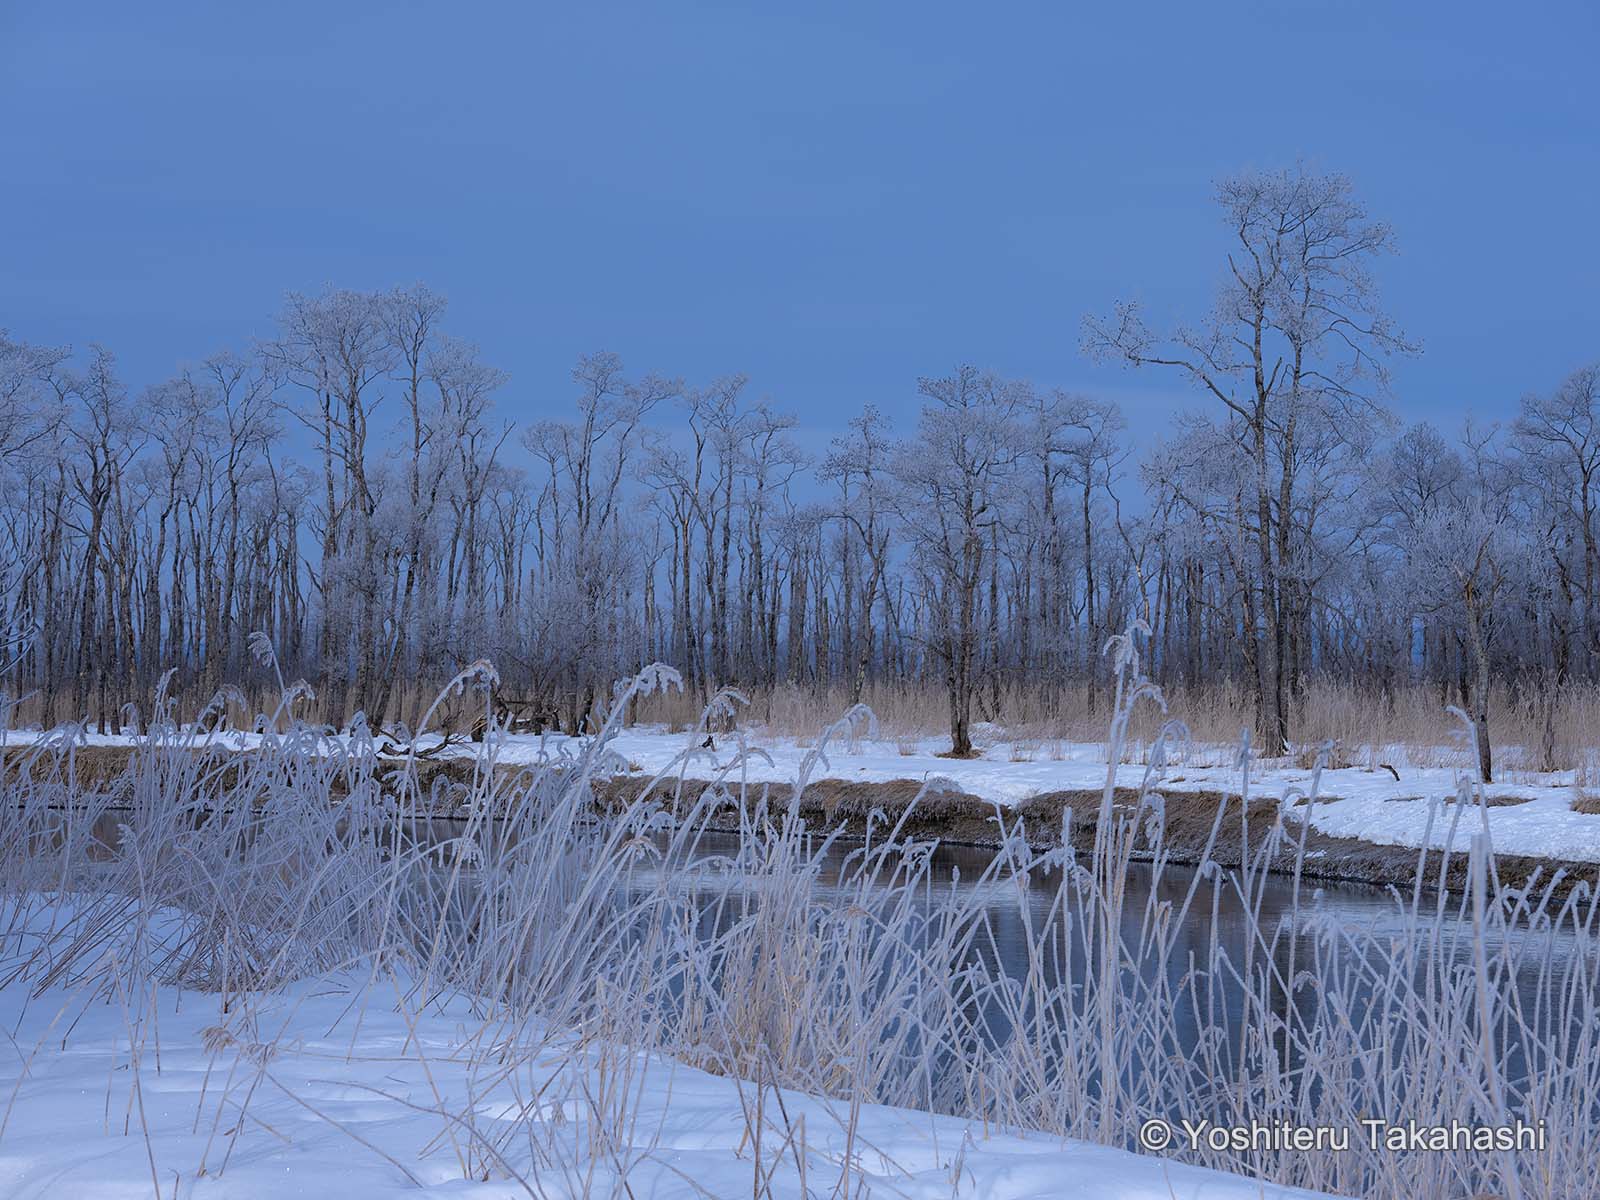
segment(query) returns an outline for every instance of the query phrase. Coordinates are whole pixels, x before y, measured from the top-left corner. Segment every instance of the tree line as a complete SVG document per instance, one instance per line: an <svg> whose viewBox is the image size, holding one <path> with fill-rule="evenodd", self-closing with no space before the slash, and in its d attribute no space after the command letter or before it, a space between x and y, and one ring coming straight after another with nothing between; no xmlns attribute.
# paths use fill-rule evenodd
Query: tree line
<svg viewBox="0 0 1600 1200"><path fill-rule="evenodd" d="M947 698L953 753L970 753L972 723L1008 690L1028 689L1046 709L1070 687L1098 706L1104 640L1134 619L1147 625L1152 672L1166 682L1240 681L1255 699L1257 747L1276 755L1293 739L1297 701L1316 674L1351 680L1381 695L1423 681L1471 714L1487 775L1490 680L1508 677L1548 698L1600 668L1600 369L1589 367L1507 406L1502 424L1404 427L1391 413L1390 363L1419 349L1382 309L1376 271L1395 240L1342 176L1294 171L1234 176L1218 185L1220 285L1208 312L1162 329L1129 303L1082 321L1085 353L1189 381L1196 404L1161 430L1132 432L1115 403L962 366L914 382L892 411L917 403L914 424L867 405L822 454L804 451L795 413L754 395L742 374L700 383L629 371L609 352L580 357L561 400L564 416L518 426L498 413L512 383L446 327L444 298L424 286L288 296L270 341L210 357L133 394L105 347L79 353L0 335L0 660L12 695L34 694L47 721L139 722L171 667L171 692L197 698L258 675L251 635L265 633L283 672L310 680L322 721L414 724L432 690L479 657L495 661L503 687L576 730L616 680L655 659L673 664L697 692L845 686L855 699L884 682L939 688Z"/></svg>

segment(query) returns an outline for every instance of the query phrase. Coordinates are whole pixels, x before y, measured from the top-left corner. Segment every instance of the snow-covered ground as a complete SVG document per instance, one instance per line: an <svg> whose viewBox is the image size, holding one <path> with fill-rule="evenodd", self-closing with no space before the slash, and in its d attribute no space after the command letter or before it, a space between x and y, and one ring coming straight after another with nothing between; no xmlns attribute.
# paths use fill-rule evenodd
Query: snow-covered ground
<svg viewBox="0 0 1600 1200"><path fill-rule="evenodd" d="M214 994L135 986L121 951L102 947L89 969L118 989L93 1003L56 985L35 996L14 979L0 993L0 1197L337 1197L354 1200L427 1191L484 1197L789 1198L842 1194L927 1200L1074 1196L1160 1200L1279 1200L1312 1195L1118 1150L908 1110L850 1106L706 1073L669 1059L626 1051L590 1030L489 1024L461 998L424 1006L393 979L348 973L303 981L276 995L233 997L226 1013ZM837 741L822 763L793 739L749 735L751 753L738 760L736 739L718 736L716 749L700 751L691 735L643 727L622 732L611 746L615 765L643 779L679 761L690 776L791 782L810 766L814 777L867 781L945 778L955 789L1008 806L1040 793L1097 788L1106 778L1102 746L1031 748L996 742L971 761L940 759L941 741ZM1327 815L1416 811L1416 823L1396 825L1393 838L1420 837L1429 801L1455 791L1454 771L1402 769L1398 785L1387 772L1346 768L1325 773L1313 820L1326 829ZM1600 859L1600 818L1571 812L1571 777L1491 790L1493 795L1532 794L1529 804L1466 811L1460 824L1470 833L1486 813L1499 848L1529 830L1505 819L1530 810L1561 826L1558 857ZM1225 749L1203 749L1167 771L1168 792L1234 790L1238 778ZM501 763L562 761L579 748L572 738L510 737L491 748ZM1310 785L1310 773L1285 767L1261 772L1255 786L1269 794ZM35 910L25 936L55 927L59 908ZM1145 768L1119 767L1118 783L1137 787ZM230 732L215 740L244 750L259 739ZM2 743L14 748L42 735L11 732ZM91 744L129 742L90 735ZM851 1186L835 1188L847 1167Z"/></svg>
<svg viewBox="0 0 1600 1200"><path fill-rule="evenodd" d="M811 778L866 782L944 780L948 787L1007 807L1043 793L1103 788L1106 776L1106 746L1102 743L1023 745L999 741L982 750L981 757L959 760L938 756L948 741L937 738L895 742L840 738L826 746L826 762L815 763ZM1429 802L1453 799L1467 770L1447 767L1397 767L1398 779L1380 766L1323 770L1316 804L1286 810L1295 820L1309 811L1312 827L1326 834L1403 847L1443 846L1451 836L1452 812ZM1490 835L1496 852L1600 863L1600 815L1573 811L1578 794L1572 772L1546 774L1529 783L1496 783L1487 788ZM687 776L782 783L793 782L814 746L754 732L745 736L752 753L738 763L738 744L728 736L717 737L715 752L697 752L682 765ZM1241 780L1234 753L1222 747L1197 747L1165 770L1160 790L1175 798L1188 793L1237 793ZM618 733L611 748L643 776L666 770L687 747L704 739L657 728L634 728ZM1289 766L1257 766L1252 767L1252 795L1278 798L1310 791L1313 771ZM528 762L572 752L575 738L520 735L506 737L496 751L501 762ZM1454 830L1454 849L1465 851L1482 827L1483 812L1476 807L1464 811ZM1147 767L1125 763L1116 770L1119 787L1138 788Z"/></svg>
<svg viewBox="0 0 1600 1200"><path fill-rule="evenodd" d="M72 1198L372 1198L430 1193L467 1197L630 1197L662 1200L833 1195L847 1147L849 1107L790 1093L781 1096L667 1061L617 1052L615 1047L552 1045L507 1072L484 1050L480 1021L460 1000L419 1013L398 1003L393 981L335 975L220 1012L217 996L163 989L144 999L151 1019L131 1025L125 1014L140 998L88 1005L56 988L25 1003L19 986L0 991L0 1016L9 1039L0 1054L0 1096L8 1103L0 1136L0 1194L13 1200ZM992 1200L1078 1196L1110 1200L1287 1200L1312 1196L1164 1160L1035 1134L1001 1133L975 1123L905 1110L863 1109L850 1148L861 1195L919 1200L982 1197ZM762 1124L759 1161L751 1128ZM753 1188L758 1172L772 1190Z"/></svg>
<svg viewBox="0 0 1600 1200"><path fill-rule="evenodd" d="M1104 743L1012 743L996 738L984 746L979 757L960 761L938 755L949 743L942 738L884 740L840 737L828 743L824 760L812 763L811 778L871 782L925 779L1006 807L1040 794L1101 788L1107 775ZM1451 836L1451 812L1429 802L1453 799L1462 780L1473 778L1465 767L1412 766L1402 760L1396 766L1399 779L1377 764L1323 770L1317 804L1288 808L1291 820L1309 813L1312 827L1326 834L1403 847L1445 847ZM1536 775L1520 773L1518 782L1489 785L1487 819L1496 852L1600 864L1600 814L1574 811L1580 795L1573 771ZM669 768L692 779L792 783L816 748L813 743L751 731L744 735L749 752L740 762L738 739L719 734L714 751L695 749L682 762L677 760L704 737L644 725L620 731L611 744L619 763L645 779ZM1224 746L1195 746L1165 770L1160 789L1166 794L1237 792L1240 782L1235 752ZM559 735L503 736L494 752L506 764L559 760L575 752L579 740ZM1255 764L1252 768L1252 791L1255 796L1278 797L1312 788L1312 771L1291 766ZM1453 849L1464 852L1483 825L1483 814L1475 807L1455 822ZM1119 787L1138 788L1147 768L1125 763L1116 772ZM246 749L257 743L255 734L228 733L211 736L224 743ZM9 745L27 744L45 735L24 729L2 735ZM87 734L86 744L127 744L129 736ZM466 743L451 746L445 753L469 756L482 748Z"/></svg>

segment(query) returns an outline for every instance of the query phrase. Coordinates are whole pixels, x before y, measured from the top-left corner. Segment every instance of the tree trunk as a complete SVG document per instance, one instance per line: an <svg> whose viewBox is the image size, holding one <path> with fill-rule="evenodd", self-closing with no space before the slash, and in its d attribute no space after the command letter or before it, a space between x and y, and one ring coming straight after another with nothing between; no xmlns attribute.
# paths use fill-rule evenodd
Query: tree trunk
<svg viewBox="0 0 1600 1200"><path fill-rule="evenodd" d="M1470 707L1470 713L1474 729L1479 770L1482 782L1486 784L1493 782L1492 753L1488 723L1488 697L1490 682L1490 666L1481 618L1476 605L1469 595L1467 606L1467 627L1475 670L1475 685Z"/></svg>

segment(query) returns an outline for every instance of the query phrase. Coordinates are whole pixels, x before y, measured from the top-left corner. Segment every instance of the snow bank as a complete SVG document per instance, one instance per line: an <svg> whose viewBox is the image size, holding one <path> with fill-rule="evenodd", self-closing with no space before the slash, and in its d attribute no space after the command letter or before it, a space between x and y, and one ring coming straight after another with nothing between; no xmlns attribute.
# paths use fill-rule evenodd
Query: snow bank
<svg viewBox="0 0 1600 1200"><path fill-rule="evenodd" d="M762 1124L759 1170L778 1200L801 1197L801 1163L810 1195L830 1195L847 1148L848 1106L770 1090L608 1047L549 1045L508 1070L483 1050L483 1022L460 1000L419 1013L398 1005L395 982L334 975L221 1012L215 996L162 990L149 999L143 1023L124 1015L143 998L89 1005L57 989L26 1002L21 988L0 990L0 1018L11 1035L0 1071L0 1094L13 1098L0 1138L0 1193L15 1200L54 1197L338 1198L350 1200L430 1193L490 1198L630 1195L665 1200L749 1196L758 1166L751 1126ZM1150 1157L1032 1134L988 1132L975 1123L903 1110L863 1109L850 1149L866 1195L946 1200L953 1195L1008 1200L1074 1195L1112 1200L1288 1200L1312 1195Z"/></svg>
<svg viewBox="0 0 1600 1200"><path fill-rule="evenodd" d="M813 764L812 778L869 783L903 780L930 781L1008 807L1044 793L1101 789L1107 775L1104 743L1060 743L1049 748L996 741L968 760L945 759L937 753L949 743L941 738L896 741L840 739L828 744L824 759ZM1444 848L1450 839L1450 812L1436 812L1429 831L1430 800L1452 800L1467 773L1456 767L1401 767L1397 780L1387 770L1351 767L1323 771L1319 802L1310 810L1312 827L1326 834L1409 848ZM1575 778L1571 771L1531 776L1533 783L1497 783L1487 788L1489 829L1496 852L1572 862L1600 863L1600 813L1574 812ZM671 733L658 726L623 729L611 743L618 760L643 779L680 766L689 779L791 784L815 749L792 738L748 734L746 743L752 752L740 763L736 738L719 734L714 751L699 750L704 734ZM1168 768L1159 790L1173 798L1200 793L1238 793L1239 775L1228 747L1194 747L1188 761ZM555 763L576 753L580 739L554 734L501 736L493 751L504 764ZM1267 797L1310 791L1312 771L1290 767L1256 765L1252 770L1252 794ZM1457 823L1452 849L1464 852L1483 821L1476 807ZM247 749L260 744L257 734L219 733L205 739L208 744ZM1117 786L1136 790L1145 778L1145 766L1125 763L1117 769ZM3 737L12 747L30 744L47 735L34 731L9 731ZM86 734L84 745L128 745L132 736ZM483 748L469 743L447 747L444 754L470 756ZM1305 812L1304 807L1288 810L1292 820ZM689 750L687 761L673 765Z"/></svg>
<svg viewBox="0 0 1600 1200"><path fill-rule="evenodd" d="M1104 744L1064 744L1050 753L1001 742L964 761L939 757L942 739L926 739L914 744L865 740L831 743L812 778L868 782L946 780L950 787L1007 807L1050 792L1100 790L1107 776ZM1426 831L1430 848L1443 848L1451 837L1450 811L1428 802L1452 800L1465 774L1454 768L1404 768L1395 779L1387 770L1348 767L1322 771L1318 802L1310 810L1311 826L1325 834L1411 848L1421 847ZM1535 784L1492 784L1485 792L1493 803L1487 813L1493 847L1500 853L1600 863L1600 815L1575 812L1573 773L1543 774ZM719 736L715 753L698 753L683 766L689 779L744 778L756 783L792 783L812 749L788 739L754 736L748 742L757 752L738 764L736 742ZM616 753L645 777L666 769L683 751L703 738L638 727L621 732L611 745ZM1173 798L1202 793L1237 793L1241 777L1234 765L1175 765L1167 770L1159 790ZM534 763L573 752L575 739L557 736L512 735L495 748L499 761ZM1308 792L1313 784L1310 769L1253 766L1252 793L1265 798ZM1465 852L1484 821L1479 808L1465 810L1454 832L1453 849ZM1128 763L1117 768L1117 786L1136 790L1146 777L1146 767ZM1229 762L1227 749L1207 746L1192 756L1206 763ZM1307 811L1302 807L1287 810L1291 820ZM1427 829L1430 808L1436 808L1431 831Z"/></svg>

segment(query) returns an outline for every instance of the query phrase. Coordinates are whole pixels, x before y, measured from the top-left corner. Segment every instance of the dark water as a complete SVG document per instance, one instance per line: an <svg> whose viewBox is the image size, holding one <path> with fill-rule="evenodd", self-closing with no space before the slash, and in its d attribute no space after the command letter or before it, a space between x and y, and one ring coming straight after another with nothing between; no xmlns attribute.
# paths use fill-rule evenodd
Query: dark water
<svg viewBox="0 0 1600 1200"><path fill-rule="evenodd" d="M1388 890L1363 884L1297 884L1291 877L1267 874L1253 881L1248 905L1235 872L1223 872L1197 882L1195 868L1168 865L1158 873L1149 863L1129 863L1121 915L1122 936L1129 947L1138 947L1150 912L1162 908L1186 912L1182 923L1165 936L1167 975L1174 988L1197 968L1211 973L1214 982L1204 987L1205 1006L1177 1005L1172 1038L1187 1053L1204 1037L1222 1036L1231 1060L1245 1031L1247 1006L1241 988L1227 979L1228 970L1216 970L1220 957L1235 967L1270 955L1281 978L1316 965L1308 943L1319 931L1336 930L1359 946L1369 939L1387 937L1403 925L1401 909ZM935 894L957 893L981 915L982 931L969 948L990 972L1021 980L1039 960L1047 990L1063 982L1079 983L1089 967L1082 940L1084 922L1096 919L1069 884L1063 898L1061 870L1032 870L1020 889L1014 872L993 873L996 851L980 847L940 844L933 852L929 873ZM819 903L830 903L841 871L848 877L853 843L841 842L828 854L815 896ZM1008 1020L991 1005L983 1018L993 1042L1003 1042L1012 1032ZM733 851L737 839L712 835L701 844L707 854ZM1277 1016L1287 1015L1289 991L1275 993ZM1271 940L1282 922L1286 934ZM1041 940L1051 943L1041 958ZM1072 917L1064 929L1063 910Z"/></svg>
<svg viewBox="0 0 1600 1200"><path fill-rule="evenodd" d="M1185 1052L1202 1038L1221 1036L1231 1048L1240 1044L1248 1007L1242 990L1218 964L1274 963L1280 980L1336 963L1342 975L1364 946L1383 947L1420 936L1411 923L1409 887L1401 899L1388 889L1357 883L1295 881L1288 876L1267 874L1250 881L1248 903L1236 872L1218 871L1197 883L1194 868L1169 865L1158 873L1147 863L1133 862L1127 870L1121 922L1124 943L1136 947L1152 910L1184 911L1183 921L1164 935L1168 978L1174 984L1197 969L1212 976L1202 987L1204 1009L1178 1007L1172 1037ZM1033 870L1021 881L1009 867L996 872L996 850L942 842L932 850L921 898L928 905L948 903L953 894L981 926L968 949L990 976L1027 977L1032 963L1041 961L1041 929L1053 940L1042 957L1045 988L1079 981L1088 967L1082 944L1082 923L1090 919L1070 885L1063 891L1061 870ZM1564 971L1600 971L1593 940L1549 931L1511 935L1531 943L1532 953L1508 953L1504 985L1530 1011L1549 1010L1540 1000ZM717 908L701 926L709 938L738 918L743 905L728 902L729 881L718 872L702 873L738 853L738 836L707 831L696 840L694 852L679 869L688 893ZM832 843L819 866L812 898L819 905L848 903L861 869L859 841L841 838ZM1435 956L1463 965L1471 952L1470 928L1458 898L1448 900ZM417 846L438 845L468 833L468 821L436 817L409 824L402 840ZM104 813L94 824L87 851L92 859L113 857L121 813ZM1318 987L1275 988L1272 1008L1279 1019L1312 1003ZM993 1010L983 1015L993 1040L1001 1042L1011 1033L1003 1014ZM517 836L492 822L477 833L508 846ZM1421 916L1432 918L1436 897L1424 891ZM1062 931L1062 909L1071 915L1072 932ZM1358 992L1357 1005L1371 1000Z"/></svg>
<svg viewBox="0 0 1600 1200"><path fill-rule="evenodd" d="M1268 1054L1291 1070L1300 1060L1295 1035L1328 1020L1327 993L1340 993L1348 1018L1359 1027L1379 1024L1368 1009L1379 1000L1369 982L1354 981L1369 954L1378 979L1389 973L1383 958L1397 944L1427 944L1435 975L1466 965L1471 957L1471 929L1453 898L1443 921L1421 933L1409 913L1409 898L1369 885L1301 882L1270 874L1250 881L1248 902L1236 875L1220 870L1198 880L1192 868L1134 863L1127 868L1120 933L1142 978L1125 983L1121 994L1135 998L1154 989L1180 1002L1163 1004L1162 1043L1146 1050L1215 1064L1215 1075L1233 1075L1242 1053ZM943 844L934 847L913 901L929 913L955 908L976 932L949 969L977 968L979 978L1041 981L1048 1005L1028 1012L1032 1035L1079 1019L1092 959L1084 950L1084 932L1099 916L1058 868L1017 871L988 848ZM1593 940L1562 933L1531 933L1499 936L1496 992L1535 1017L1535 1040L1549 1044L1566 1018L1547 1002L1565 974L1599 971ZM664 881L681 884L684 904L700 910L700 934L710 941L761 902L761 878L725 870L741 846L736 835L706 832L674 867L649 863L632 883L644 895ZM842 839L832 843L816 869L810 902L823 907L856 902L862 869L860 842ZM1004 1046L1016 1033L1006 1009L980 987L968 1016L989 1046ZM417 847L437 845L469 834L465 820L433 819L410 825L400 839ZM1526 1077L1539 1063L1539 1049L1528 1055L1512 1036L1501 1045L1507 1078ZM91 858L116 844L116 814L105 814L92 832ZM518 841L510 828L493 823L475 828L505 852ZM1263 995L1280 1042L1265 1042L1248 1023L1261 1021ZM901 962L921 961L914 922ZM1165 932L1149 935L1151 916L1173 922ZM1232 975L1252 962L1250 988ZM1424 892L1421 915L1431 919L1435 900ZM1165 956L1130 949L1159 942ZM1516 940L1528 941L1533 952L1518 956ZM1510 1026L1528 1027L1521 1014Z"/></svg>
<svg viewBox="0 0 1600 1200"><path fill-rule="evenodd" d="M1134 951L1145 980L1127 984L1124 994L1139 997L1164 970L1170 1004L1160 1053L1192 1057L1197 1046L1208 1043L1216 1073L1250 1070L1241 1056L1269 1054L1289 1070L1301 1060L1297 1036L1329 1018L1327 993L1338 992L1348 1017L1380 1040L1390 1037L1369 1009L1376 1001L1370 983L1356 979L1368 955L1380 978L1389 971L1382 958L1397 941L1428 945L1422 960L1462 967L1471 960L1470 927L1453 898L1436 935L1419 933L1409 913L1411 896L1368 885L1303 881L1269 873L1250 882L1248 903L1236 873L1219 871L1197 882L1195 869L1170 865L1159 872L1137 861L1128 867L1121 920L1124 944L1136 949L1152 913L1164 910L1176 926L1144 942L1161 941L1166 955ZM930 910L956 899L979 929L952 971L979 964L983 977L1026 979L1033 963L1057 1010L1042 1019L1065 1025L1073 1016L1058 1007L1081 1002L1090 960L1083 947L1083 928L1096 917L1058 870L1034 869L1022 880L1009 868L995 871L995 850L943 843L934 849L919 900ZM760 882L723 870L741 845L735 835L706 833L691 856L674 867L649 866L635 881L642 895L658 884L663 870L684 887L685 903L703 905L702 935L711 940L760 902ZM1526 964L1509 963L1497 990L1516 996L1530 1013L1551 983L1538 964L1572 954L1576 939L1543 933ZM811 900L821 906L852 903L861 866L859 841L838 840L819 864ZM984 1000L972 1014L990 1045L1003 1046L1016 1032L1001 1005ZM463 822L433 821L415 831L422 842L462 834ZM1524 1056L1512 1038L1502 1047L1508 1076L1526 1076ZM1262 995L1279 1033L1268 1043L1248 1023L1262 1020ZM1420 913L1431 925L1435 897L1424 891ZM1254 986L1247 990L1234 976L1249 960Z"/></svg>
<svg viewBox="0 0 1600 1200"><path fill-rule="evenodd" d="M1400 946L1416 949L1417 976L1461 982L1475 951L1473 928L1457 898L1447 898L1443 919L1432 921L1437 897L1425 890L1417 918L1410 911L1410 894L1361 884L1302 882L1273 874L1242 882L1235 873L1132 863L1125 878L1119 935L1126 948L1159 943L1164 955L1135 955L1118 995L1136 998L1152 990L1173 998L1132 1042L1135 1052L1106 1066L1123 1089L1140 1093L1139 1113L1169 1118L1223 1110L1220 1093L1246 1093L1264 1073L1289 1080L1315 1077L1325 1063L1298 1074L1305 1045L1326 1047L1325 1033L1343 1019L1361 1049L1378 1051L1370 1068L1353 1061L1347 1074L1401 1072L1433 1049L1407 1045L1406 1021L1386 1022L1378 1007L1420 982L1396 977L1386 961ZM956 1057L979 1049L1002 1055L1019 1036L1045 1043L1043 1090L1071 1080L1090 1095L1102 1089L1049 1039L1053 1029L1083 1028L1093 960L1083 947L1083 929L1099 915L1058 867L1017 871L993 849L943 844L933 847L913 899L930 915L957 909L966 928L978 929L948 968L983 978L963 1015L976 1033L965 1046L908 1044L928 1084L922 1107L954 1109L977 1072L963 1074ZM1498 1024L1496 1057L1511 1111L1535 1111L1538 1090L1529 1083L1574 1061L1574 1025L1600 987L1600 964L1593 935L1544 928L1522 916L1510 933L1492 923L1487 945ZM670 896L695 936L710 942L764 902L762 873L728 868L745 847L736 835L705 833L687 855L674 843L670 867L648 857L621 891ZM436 818L397 828L381 819L361 836L445 851L417 875L419 896L448 871L446 842L475 835L489 862L534 861L542 851L507 824ZM813 871L814 887L796 906L848 906L861 899L861 843L834 841ZM1026 1012L1027 1030L1016 1029L993 981L1031 979L1047 999ZM908 939L896 963L943 966L911 921L895 927L894 936ZM115 846L117 817L108 813L93 829L92 858ZM1473 1050L1470 1020L1438 1042L1446 1056ZM476 882L470 869L461 873L459 898L464 922ZM660 1003L667 1012L681 1011L680 992L670 989ZM1148 935L1151 918L1174 922L1165 932ZM1314 1082L1296 1098L1315 1111ZM1467 987L1454 993L1466 1009L1476 1001ZM1247 986L1232 974L1253 962ZM422 903L421 919L438 913Z"/></svg>
<svg viewBox="0 0 1600 1200"><path fill-rule="evenodd" d="M1176 972L1211 965L1220 953L1232 964L1243 964L1247 955L1272 954L1282 971L1312 969L1317 963L1309 941L1333 936L1349 949L1412 935L1410 885L1396 891L1367 884L1295 879L1267 872L1248 882L1249 900L1236 870L1220 870L1196 883L1196 869L1169 864L1158 873L1146 862L1129 863L1122 912L1123 937L1134 945L1150 910L1164 906L1186 914L1181 926L1167 935L1168 956ZM952 891L982 914L984 931L972 948L987 965L1017 978L1027 973L1039 932L1058 900L1063 878L1059 870L1032 870L1021 888L1012 871L993 872L997 851L968 845L940 843L932 851L927 878L933 892L946 896ZM823 858L812 898L819 904L845 903L861 870L858 840L837 839ZM706 832L697 839L695 852L681 871L690 890L718 897L725 889L719 873L702 876L698 867L724 862L740 848L737 834ZM1446 958L1460 958L1470 952L1470 929L1461 897L1448 897L1440 946ZM419 822L410 832L419 844L439 842L465 833L466 821L448 818ZM1514 970L1522 997L1530 1001L1538 984L1531 961L1525 970ZM1554 946L1557 956L1574 951L1575 938L1549 933L1540 935L1540 947ZM1234 1029L1242 1016L1236 996L1215 1014ZM1426 889L1422 894L1420 916L1431 924L1437 896ZM1071 973L1082 968L1069 947L1061 964ZM1075 920L1084 919L1073 900L1067 900Z"/></svg>

